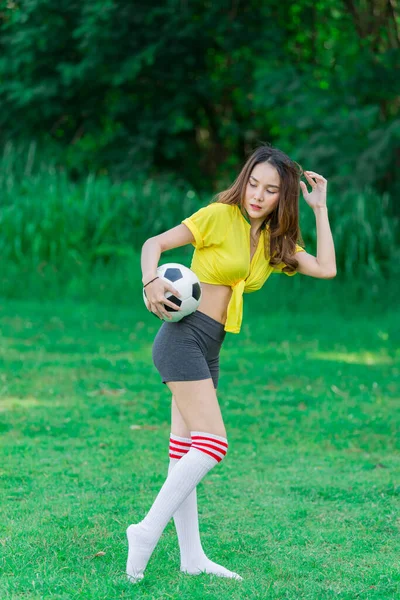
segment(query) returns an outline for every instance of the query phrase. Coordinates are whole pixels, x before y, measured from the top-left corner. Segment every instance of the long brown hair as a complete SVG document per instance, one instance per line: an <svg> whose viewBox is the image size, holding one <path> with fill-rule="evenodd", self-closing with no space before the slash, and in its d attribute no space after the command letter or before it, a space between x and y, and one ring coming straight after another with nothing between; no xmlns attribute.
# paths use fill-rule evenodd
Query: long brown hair
<svg viewBox="0 0 400 600"><path fill-rule="evenodd" d="M302 169L299 164L290 159L285 153L267 144L263 144L250 155L236 179L228 189L217 194L212 201L238 206L245 217L244 200L246 188L251 172L257 164L267 162L277 169L280 177L280 184L279 201L273 212L268 215L261 226L261 234L265 236L264 240L265 256L272 267L282 262L288 266L282 270L291 273L296 270L298 263L295 257L296 242L303 244L299 224L299 206L300 178L302 174Z"/></svg>

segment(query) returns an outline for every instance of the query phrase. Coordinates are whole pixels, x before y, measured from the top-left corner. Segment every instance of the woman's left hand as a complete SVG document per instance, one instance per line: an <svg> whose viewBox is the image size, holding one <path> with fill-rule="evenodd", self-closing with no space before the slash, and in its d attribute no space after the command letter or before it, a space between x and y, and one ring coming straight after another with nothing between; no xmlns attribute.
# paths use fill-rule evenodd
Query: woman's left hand
<svg viewBox="0 0 400 600"><path fill-rule="evenodd" d="M326 207L327 185L327 180L322 176L314 172L308 171L304 171L304 175L308 182L312 188L312 192L308 192L307 186L304 182L300 182L300 186L305 200L309 206L313 209L321 207Z"/></svg>

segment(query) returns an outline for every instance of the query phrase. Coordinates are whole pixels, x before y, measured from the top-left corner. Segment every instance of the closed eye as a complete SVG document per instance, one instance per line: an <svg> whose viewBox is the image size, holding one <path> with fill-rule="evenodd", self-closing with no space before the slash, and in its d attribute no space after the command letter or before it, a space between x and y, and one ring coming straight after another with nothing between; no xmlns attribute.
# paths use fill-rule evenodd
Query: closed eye
<svg viewBox="0 0 400 600"><path fill-rule="evenodd" d="M276 192L276 190L268 190L266 191L270 194L275 194ZM256 185L255 185L250 182L249 183L250 187L255 188L258 186Z"/></svg>

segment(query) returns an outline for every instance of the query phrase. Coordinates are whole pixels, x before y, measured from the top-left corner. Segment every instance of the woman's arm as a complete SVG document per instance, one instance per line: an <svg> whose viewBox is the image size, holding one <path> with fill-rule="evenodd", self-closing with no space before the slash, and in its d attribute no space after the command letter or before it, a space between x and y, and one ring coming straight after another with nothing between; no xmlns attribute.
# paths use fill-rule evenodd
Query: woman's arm
<svg viewBox="0 0 400 600"><path fill-rule="evenodd" d="M302 274L318 278L322 278L326 279L335 277L336 273L336 264L334 244L329 222L326 201L327 180L322 176L310 171L303 172L312 189L310 194L304 181L300 183L304 198L314 212L316 220L317 240L317 255L316 257L306 252L299 252L295 255L299 263L297 271Z"/></svg>
<svg viewBox="0 0 400 600"><path fill-rule="evenodd" d="M185 225L181 224L163 233L148 239L143 245L141 255L142 281L145 284L152 279L157 276L157 268L161 253L168 250L186 245L195 241L193 235Z"/></svg>

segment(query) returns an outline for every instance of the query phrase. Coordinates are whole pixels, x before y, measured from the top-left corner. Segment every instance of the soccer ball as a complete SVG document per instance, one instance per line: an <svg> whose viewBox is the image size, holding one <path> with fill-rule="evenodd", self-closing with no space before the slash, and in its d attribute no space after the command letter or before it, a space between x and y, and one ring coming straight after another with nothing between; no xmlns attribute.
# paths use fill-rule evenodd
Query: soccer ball
<svg viewBox="0 0 400 600"><path fill-rule="evenodd" d="M160 278L171 283L181 293L181 297L178 298L170 292L165 293L166 298L181 308L181 310L174 310L172 307L165 305L166 310L170 313L171 319L162 319L168 322L177 322L186 316L194 312L200 304L202 293L200 282L196 274L184 265L177 263L167 263L158 267L157 274ZM145 288L143 288L143 299L147 309L149 309L149 304L147 300Z"/></svg>

